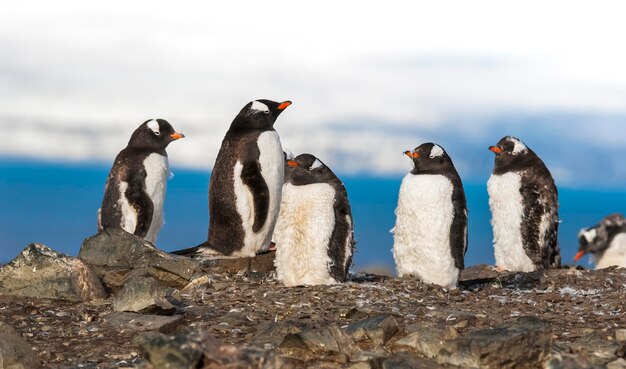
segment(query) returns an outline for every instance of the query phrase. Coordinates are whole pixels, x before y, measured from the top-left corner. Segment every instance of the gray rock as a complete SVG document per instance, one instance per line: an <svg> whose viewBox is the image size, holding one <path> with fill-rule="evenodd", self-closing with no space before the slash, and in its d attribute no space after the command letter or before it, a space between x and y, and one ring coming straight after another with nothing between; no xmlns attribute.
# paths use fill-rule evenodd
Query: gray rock
<svg viewBox="0 0 626 369"><path fill-rule="evenodd" d="M200 264L189 258L169 254L157 249L152 244L145 240L119 229L107 228L96 235L85 239L79 253L78 257L90 265L110 289L116 290L123 286L127 280L133 276L151 276L165 285L170 287L181 288L188 284L194 275L199 274L201 270Z"/></svg>
<svg viewBox="0 0 626 369"><path fill-rule="evenodd" d="M493 329L482 330L471 332L464 336L456 337L454 331L443 329L427 328L422 332L417 332L395 343L395 347L409 347L428 358L434 358L440 363L461 366L487 368L535 368L540 366L550 352L552 335L550 323L539 319L523 317L512 323L508 323Z"/></svg>
<svg viewBox="0 0 626 369"><path fill-rule="evenodd" d="M584 358L590 363L594 365L604 365L619 358L616 353L620 346L619 342L606 340L603 335L598 332L592 332L581 337L570 343L561 343L562 348L561 351L566 351L568 352Z"/></svg>
<svg viewBox="0 0 626 369"><path fill-rule="evenodd" d="M104 319L106 323L121 330L127 330L140 332L143 331L157 331L163 333L170 333L176 329L183 321L182 316L171 316L145 315L133 313L121 312L114 312L105 316Z"/></svg>
<svg viewBox="0 0 626 369"><path fill-rule="evenodd" d="M298 333L288 334L280 345L280 348L287 349L300 349L317 354L324 353L333 353L344 354L348 356L354 355L357 351L356 345L350 336L342 330L335 326L331 326L313 330L307 330Z"/></svg>
<svg viewBox="0 0 626 369"><path fill-rule="evenodd" d="M21 335L8 325L0 322L0 369L33 369L42 367L40 363L30 346L24 341Z"/></svg>
<svg viewBox="0 0 626 369"><path fill-rule="evenodd" d="M415 356L409 353L405 352L401 352L387 359L382 362L382 369L430 369L438 367L437 363L431 360L422 359Z"/></svg>
<svg viewBox="0 0 626 369"><path fill-rule="evenodd" d="M399 330L396 320L392 315L384 315L375 317L349 325L346 329L346 332L357 342L369 339L371 341L376 345L380 345L381 346L387 343Z"/></svg>
<svg viewBox="0 0 626 369"><path fill-rule="evenodd" d="M165 297L165 292L161 287L157 281L152 278L144 277L132 277L126 284L120 292L115 297L112 302L114 311L121 312L133 312L143 314L159 314L168 315L174 313L176 309Z"/></svg>
<svg viewBox="0 0 626 369"><path fill-rule="evenodd" d="M157 337L142 344L141 347L148 361L156 368L164 368L187 369L198 368L201 361L206 365L202 367L213 368L246 369L250 368L267 369L281 369L284 365L282 358L271 351L248 348L242 348L218 342L213 335L203 332L193 332L193 333L171 337Z"/></svg>
<svg viewBox="0 0 626 369"><path fill-rule="evenodd" d="M256 333L249 343L253 346L266 349L273 349L279 346L283 341L286 335L302 332L293 321L281 321L277 322L271 321L266 321L259 324Z"/></svg>
<svg viewBox="0 0 626 369"><path fill-rule="evenodd" d="M24 297L53 299L73 301L87 301L106 298L107 294L97 276L83 261L57 252L41 244L34 243L27 246L14 260L0 268L0 294Z"/></svg>

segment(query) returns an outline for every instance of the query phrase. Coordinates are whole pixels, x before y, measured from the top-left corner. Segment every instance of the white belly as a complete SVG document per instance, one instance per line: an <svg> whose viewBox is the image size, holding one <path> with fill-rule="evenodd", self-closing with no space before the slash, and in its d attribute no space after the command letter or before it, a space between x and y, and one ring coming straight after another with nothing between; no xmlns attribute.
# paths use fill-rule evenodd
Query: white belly
<svg viewBox="0 0 626 369"><path fill-rule="evenodd" d="M269 246L278 215L284 177L284 156L278 134L274 131L268 131L260 134L257 143L260 153L259 161L262 175L268 187L269 193L269 200L268 215L265 224L258 232L253 232L254 216L254 204L251 191L241 180L242 163L236 162L234 169L234 185L236 200L236 208L242 219L242 223L245 234L243 248L231 256L251 257L255 256L257 252L266 250Z"/></svg>
<svg viewBox="0 0 626 369"><path fill-rule="evenodd" d="M626 233L620 233L614 237L609 247L605 251L600 258L592 257L596 265L596 269L601 269L613 266L616 266L626 268Z"/></svg>
<svg viewBox="0 0 626 369"><path fill-rule="evenodd" d="M331 261L328 255L328 247L335 224L334 211L333 207L335 192L331 185L321 183L302 186L294 186L288 183L283 187L282 201L274 239L276 243L276 255L275 262L277 278L287 286L331 284L338 282L329 274L329 266Z"/></svg>
<svg viewBox="0 0 626 369"><path fill-rule="evenodd" d="M512 171L501 175L492 175L488 181L489 203L492 214L492 222L496 265L510 271L530 272L536 269L535 265L525 252L523 245L521 229L523 214L523 202L520 190L521 182L521 175ZM544 234L547 222L542 221L542 232Z"/></svg>
<svg viewBox="0 0 626 369"><path fill-rule="evenodd" d="M396 211L396 224L392 232L394 236L393 252L399 276L412 275L427 283L433 283L445 287L456 288L460 271L456 266L451 253L449 236L454 214L454 208L452 202L453 185L449 179L440 175L414 175L410 173L404 177L400 190L398 204Z"/></svg>
<svg viewBox="0 0 626 369"><path fill-rule="evenodd" d="M155 243L158 234L163 224L163 209L167 184L167 180L169 173L168 157L158 154L152 153L145 159L143 164L146 171L145 186L145 190L153 203L153 215L150 226L145 238L150 242Z"/></svg>

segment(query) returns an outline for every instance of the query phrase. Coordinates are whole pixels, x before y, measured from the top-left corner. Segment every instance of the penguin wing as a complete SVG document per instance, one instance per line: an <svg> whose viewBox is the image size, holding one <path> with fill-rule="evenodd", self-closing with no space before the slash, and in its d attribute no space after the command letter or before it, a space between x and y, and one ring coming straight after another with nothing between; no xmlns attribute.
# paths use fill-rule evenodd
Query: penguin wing
<svg viewBox="0 0 626 369"><path fill-rule="evenodd" d="M330 260L334 261L329 267L330 275L336 280L340 282L345 281L346 275L351 265L354 248L353 226L352 217L350 206L346 197L338 199L336 198L334 202L334 212L335 222L333 231L330 238L327 252Z"/></svg>
<svg viewBox="0 0 626 369"><path fill-rule="evenodd" d="M269 202L270 198L268 186L263 176L262 176L260 163L257 160L244 162L241 174L241 178L243 183L250 188L253 199L254 218L253 231L258 232L264 225L267 219L269 210Z"/></svg>
<svg viewBox="0 0 626 369"><path fill-rule="evenodd" d="M468 246L468 214L465 195L461 185L455 185L452 197L452 201L454 210L454 216L451 227L450 234L450 244L452 256L455 262L455 266L460 270L464 269L464 259Z"/></svg>
<svg viewBox="0 0 626 369"><path fill-rule="evenodd" d="M145 185L146 172L143 168L140 170L135 172L128 180L128 186L123 196L125 196L130 204L137 212L137 223L134 234L139 237L145 237L149 230L153 215L154 205L149 195L145 191Z"/></svg>
<svg viewBox="0 0 626 369"><path fill-rule="evenodd" d="M520 192L522 196L523 208L523 212L521 230L523 242L523 246L527 255L536 266L543 266L542 253L543 255L542 247L543 241L540 237L540 225L545 212L544 206L540 202L540 192L536 182L522 179L522 184L520 188Z"/></svg>

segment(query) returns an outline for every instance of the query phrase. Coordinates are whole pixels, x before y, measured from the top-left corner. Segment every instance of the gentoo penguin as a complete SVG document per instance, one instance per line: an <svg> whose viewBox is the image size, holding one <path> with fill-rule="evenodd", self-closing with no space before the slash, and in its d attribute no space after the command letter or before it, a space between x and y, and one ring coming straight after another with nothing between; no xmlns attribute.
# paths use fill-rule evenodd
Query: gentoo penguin
<svg viewBox="0 0 626 369"><path fill-rule="evenodd" d="M492 214L496 267L501 270L528 272L544 268L559 268L561 260L557 236L558 230L558 192L550 172L540 158L519 139L508 136L501 139L497 145L489 148L495 155L495 165L488 183L489 202Z"/></svg>
<svg viewBox="0 0 626 369"><path fill-rule="evenodd" d="M399 276L411 275L425 282L456 289L460 272L464 267L464 258L468 243L468 215L465 195L461 179L456 170L451 159L442 147L433 143L425 143L411 151L403 153L412 159L414 168L404 177L400 188L398 204L396 211L396 223L392 231L394 235L393 253Z"/></svg>
<svg viewBox="0 0 626 369"><path fill-rule="evenodd" d="M290 101L278 102L263 99L253 101L245 105L233 121L223 140L211 175L209 187L209 205L210 221L207 241L199 246L174 252L181 255L194 256L206 256L223 255L235 257L253 257L258 252L266 251L269 246L278 215L284 176L284 155L279 136L273 126L278 117L291 103Z"/></svg>
<svg viewBox="0 0 626 369"><path fill-rule="evenodd" d="M104 197L101 208L98 212L98 227L100 231L106 227L120 228L154 243L163 222L163 207L169 170L168 159L166 149L170 142L185 137L182 133L176 132L167 120L159 119L150 119L143 123L134 131L126 148L118 154L106 181Z"/></svg>
<svg viewBox="0 0 626 369"><path fill-rule="evenodd" d="M606 268L611 266L626 267L626 220L622 214L613 214L605 218L598 224L592 227L582 230L579 234L579 251L574 258L577 262L587 253L591 254L592 261L596 265L596 269Z"/></svg>
<svg viewBox="0 0 626 369"><path fill-rule="evenodd" d="M277 278L287 286L333 284L345 281L354 250L353 223L351 210L346 191L340 179L323 163L312 154L302 154L287 162L280 212L275 231L276 254L275 262Z"/></svg>

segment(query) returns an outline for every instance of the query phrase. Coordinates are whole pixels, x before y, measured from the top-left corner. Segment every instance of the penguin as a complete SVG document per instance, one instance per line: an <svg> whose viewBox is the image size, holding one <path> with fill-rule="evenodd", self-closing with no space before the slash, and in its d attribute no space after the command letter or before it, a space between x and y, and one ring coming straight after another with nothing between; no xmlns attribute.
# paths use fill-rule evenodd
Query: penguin
<svg viewBox="0 0 626 369"><path fill-rule="evenodd" d="M492 220L496 266L499 271L529 272L547 268L559 268L561 261L558 239L558 190L548 169L542 160L520 140L514 137L506 136L499 141L497 145L489 148L495 155L495 163L492 174L488 182L489 203L492 214Z"/></svg>
<svg viewBox="0 0 626 369"><path fill-rule="evenodd" d="M150 119L141 124L132 134L128 144L117 156L107 178L102 205L98 212L98 226L99 232L108 227L121 229L140 237L154 244L163 222L163 207L169 170L168 157L165 149L171 142L185 137L182 133L176 132L167 120L160 119Z"/></svg>
<svg viewBox="0 0 626 369"><path fill-rule="evenodd" d="M286 162L285 177L279 215L274 235L276 246L275 264L277 279L287 286L310 285L326 285L344 282L351 264L355 246L353 221L351 209L346 190L343 184L330 168L313 155L304 153Z"/></svg>
<svg viewBox="0 0 626 369"><path fill-rule="evenodd" d="M257 253L266 251L269 247L278 215L284 177L284 155L279 136L274 128L274 124L279 115L290 105L291 101L277 102L263 99L247 103L234 119L224 138L211 174L209 188L209 228L207 241L198 246L173 252L173 253L193 257L213 257L218 256L241 257L254 257Z"/></svg>
<svg viewBox="0 0 626 369"><path fill-rule="evenodd" d="M579 250L575 257L575 261L579 261L585 254L591 254L591 258L597 269L601 269L613 266L626 268L626 220L622 214L612 214L603 219L600 223L592 227L581 230L579 234Z"/></svg>
<svg viewBox="0 0 626 369"><path fill-rule="evenodd" d="M464 258L468 245L468 214L462 181L450 157L442 147L434 143L424 143L413 150L403 152L413 161L413 168L404 178L400 187L395 226L391 231L394 235L393 253L399 277L414 276L425 282L448 288L457 288L460 271L464 268Z"/></svg>

